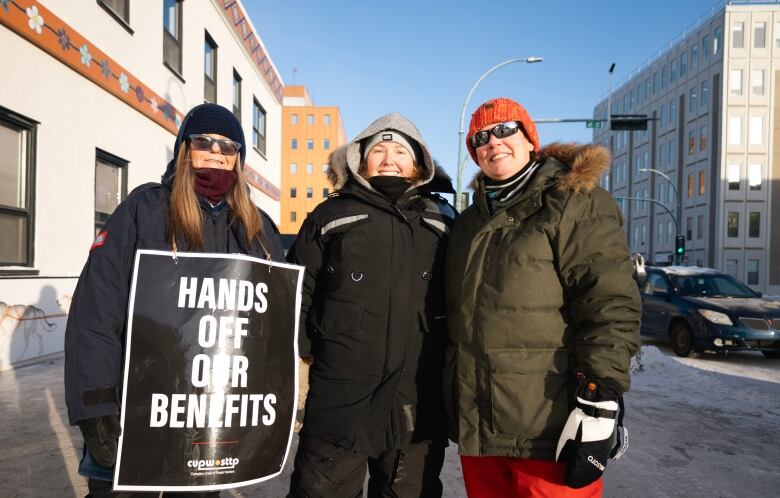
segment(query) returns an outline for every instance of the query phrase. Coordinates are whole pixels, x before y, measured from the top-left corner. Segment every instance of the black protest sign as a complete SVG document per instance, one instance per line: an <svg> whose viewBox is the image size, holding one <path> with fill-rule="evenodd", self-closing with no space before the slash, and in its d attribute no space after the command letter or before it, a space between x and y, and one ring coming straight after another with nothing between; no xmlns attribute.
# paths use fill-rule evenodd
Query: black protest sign
<svg viewBox="0 0 780 498"><path fill-rule="evenodd" d="M297 329L303 268L239 255L164 252L142 250L137 252L129 306L121 419L123 428L114 478L115 491L187 491L224 489L254 483L279 475L284 465L291 440L297 397Z"/></svg>

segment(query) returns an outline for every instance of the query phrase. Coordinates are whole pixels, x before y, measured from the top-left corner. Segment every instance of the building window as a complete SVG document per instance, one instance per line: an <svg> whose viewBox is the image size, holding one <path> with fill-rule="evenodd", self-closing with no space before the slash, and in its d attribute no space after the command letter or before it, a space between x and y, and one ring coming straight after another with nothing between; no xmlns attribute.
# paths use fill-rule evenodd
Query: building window
<svg viewBox="0 0 780 498"><path fill-rule="evenodd" d="M290 190L290 198L297 198L297 188L295 187L291 187Z"/></svg>
<svg viewBox="0 0 780 498"><path fill-rule="evenodd" d="M726 259L725 270L727 274L737 279L738 273L738 259Z"/></svg>
<svg viewBox="0 0 780 498"><path fill-rule="evenodd" d="M676 101L672 100L669 105L669 125L673 127L675 125L676 113Z"/></svg>
<svg viewBox="0 0 780 498"><path fill-rule="evenodd" d="M706 107L709 103L709 93L708 82L709 81L705 80L701 82L701 94L700 99L701 103L701 107Z"/></svg>
<svg viewBox="0 0 780 498"><path fill-rule="evenodd" d="M694 43L691 47L691 52L690 50L691 58L691 66L693 67L697 65L698 61L698 45Z"/></svg>
<svg viewBox="0 0 780 498"><path fill-rule="evenodd" d="M297 212L293 211L291 211L290 214L290 222L296 222L297 220Z"/></svg>
<svg viewBox="0 0 780 498"><path fill-rule="evenodd" d="M737 145L741 143L741 125L742 121L741 117L736 116L730 116L728 122L728 144L733 145Z"/></svg>
<svg viewBox="0 0 780 498"><path fill-rule="evenodd" d="M722 27L717 27L714 32L713 45L713 55L719 54L722 44Z"/></svg>
<svg viewBox="0 0 780 498"><path fill-rule="evenodd" d="M674 228L673 223L671 220L667 222L667 241L668 241L672 240L674 235L676 235L674 231Z"/></svg>
<svg viewBox="0 0 780 498"><path fill-rule="evenodd" d="M307 125L309 126L313 126L315 121L314 119L314 115L312 114L307 114Z"/></svg>
<svg viewBox="0 0 780 498"><path fill-rule="evenodd" d="M749 190L754 191L760 191L762 182L762 164L750 164L748 170L748 178Z"/></svg>
<svg viewBox="0 0 780 498"><path fill-rule="evenodd" d="M690 88L689 103L689 113L695 113L697 109L697 85L694 85L694 86Z"/></svg>
<svg viewBox="0 0 780 498"><path fill-rule="evenodd" d="M266 152L266 112L264 109L256 99L254 99L253 104L253 146L264 156ZM294 145L293 148L297 148Z"/></svg>
<svg viewBox="0 0 780 498"><path fill-rule="evenodd" d="M688 154L689 156L694 154L695 150L695 130L689 130L688 139Z"/></svg>
<svg viewBox="0 0 780 498"><path fill-rule="evenodd" d="M776 22L775 25L774 31L775 41L775 48L780 48L780 22Z"/></svg>
<svg viewBox="0 0 780 498"><path fill-rule="evenodd" d="M322 189L322 194L323 198L327 198L329 194L329 187L328 189L327 187Z"/></svg>
<svg viewBox="0 0 780 498"><path fill-rule="evenodd" d="M758 22L754 24L753 41L753 47L757 49L762 49L766 47L766 22Z"/></svg>
<svg viewBox="0 0 780 498"><path fill-rule="evenodd" d="M291 116L291 125L297 125L298 123L299 118L298 114L293 113Z"/></svg>
<svg viewBox="0 0 780 498"><path fill-rule="evenodd" d="M297 138L292 138L291 141L291 149L296 150L298 149L298 142Z"/></svg>
<svg viewBox="0 0 780 498"><path fill-rule="evenodd" d="M760 224L761 212L749 212L748 238L756 238L760 237Z"/></svg>
<svg viewBox="0 0 780 498"><path fill-rule="evenodd" d="M325 150L329 150L330 148L330 140L328 139L324 139L323 142L323 149Z"/></svg>
<svg viewBox="0 0 780 498"><path fill-rule="evenodd" d="M692 228L693 230L692 223L692 217L686 217L686 228L685 237L687 241L693 240L692 239Z"/></svg>
<svg viewBox="0 0 780 498"><path fill-rule="evenodd" d="M98 0L98 4L105 9L108 13L122 24L125 28L129 30L129 0Z"/></svg>
<svg viewBox="0 0 780 498"><path fill-rule="evenodd" d="M180 76L182 72L182 5L180 1L176 0L163 0L163 7L164 11L163 20L163 60L166 65L173 70Z"/></svg>
<svg viewBox="0 0 780 498"><path fill-rule="evenodd" d="M706 125L704 125L700 127L700 131L699 150L701 151L705 151L707 146L707 139L708 129Z"/></svg>
<svg viewBox="0 0 780 498"><path fill-rule="evenodd" d="M314 140L312 139L307 139L307 149L309 150L313 150L314 148Z"/></svg>
<svg viewBox="0 0 780 498"><path fill-rule="evenodd" d="M742 70L734 69L730 71L729 83L730 91L731 95L739 96L742 95Z"/></svg>
<svg viewBox="0 0 780 498"><path fill-rule="evenodd" d="M652 80L652 92L653 96L655 96L657 92L658 86L658 73L657 71L653 73Z"/></svg>
<svg viewBox="0 0 780 498"><path fill-rule="evenodd" d="M651 86L650 79L649 77L645 79L645 88L644 93L645 101L649 99L651 95Z"/></svg>
<svg viewBox="0 0 780 498"><path fill-rule="evenodd" d="M234 68L233 73L233 112L237 119L241 122L241 92L242 80L240 76Z"/></svg>
<svg viewBox="0 0 780 498"><path fill-rule="evenodd" d="M744 23L740 22L733 22L731 28L732 49L740 49L744 48Z"/></svg>
<svg viewBox="0 0 780 498"><path fill-rule="evenodd" d="M329 172L328 171L329 166L326 162L324 165L323 163L322 171L325 173Z"/></svg>
<svg viewBox="0 0 780 498"><path fill-rule="evenodd" d="M677 60L676 58L671 60L670 65L670 83L674 83L676 81L677 69Z"/></svg>
<svg viewBox="0 0 780 498"><path fill-rule="evenodd" d="M706 192L705 175L705 171L701 169L698 173L698 192L699 196L704 196Z"/></svg>
<svg viewBox="0 0 780 498"><path fill-rule="evenodd" d="M687 70L687 52L683 52L680 56L680 76L682 77L686 74Z"/></svg>
<svg viewBox="0 0 780 498"><path fill-rule="evenodd" d="M309 174L313 174L313 164L309 163L306 166L306 173Z"/></svg>
<svg viewBox="0 0 780 498"><path fill-rule="evenodd" d="M204 101L212 103L216 103L217 87L217 45L206 31L205 37L204 50Z"/></svg>
<svg viewBox="0 0 780 498"><path fill-rule="evenodd" d="M704 215L698 215L697 218L697 240L702 240L703 238L704 224Z"/></svg>
<svg viewBox="0 0 780 498"><path fill-rule="evenodd" d="M119 204L127 197L127 161L98 149L96 153L95 170L95 217L94 222L96 235Z"/></svg>
<svg viewBox="0 0 780 498"><path fill-rule="evenodd" d="M35 152L36 123L0 107L0 235L0 266L33 266L33 236L34 206Z"/></svg>
<svg viewBox="0 0 780 498"><path fill-rule="evenodd" d="M727 167L727 175L728 189L731 191L738 191L740 188L740 164L729 164Z"/></svg>
<svg viewBox="0 0 780 498"><path fill-rule="evenodd" d="M290 166L290 173L292 174L296 174L297 172L297 163L291 163Z"/></svg>
<svg viewBox="0 0 780 498"><path fill-rule="evenodd" d="M751 71L751 82L752 94L758 96L764 96L764 70L760 69L756 69Z"/></svg>
<svg viewBox="0 0 780 498"><path fill-rule="evenodd" d="M666 183L660 183L658 187L658 196L659 200L663 203L665 199L665 195Z"/></svg>
<svg viewBox="0 0 780 498"><path fill-rule="evenodd" d="M313 198L313 188L311 187L307 187L306 190L306 198Z"/></svg>
<svg viewBox="0 0 780 498"><path fill-rule="evenodd" d="M746 269L747 267L747 285L759 285L759 259L748 259Z"/></svg>
<svg viewBox="0 0 780 498"><path fill-rule="evenodd" d="M668 75L668 66L664 65L661 70L661 88L662 90L666 87Z"/></svg>
<svg viewBox="0 0 780 498"><path fill-rule="evenodd" d="M330 126L331 122L331 118L330 114L324 114L323 118L323 122L325 126Z"/></svg>
<svg viewBox="0 0 780 498"><path fill-rule="evenodd" d="M739 212L727 212L727 238L737 238L739 230Z"/></svg>
<svg viewBox="0 0 780 498"><path fill-rule="evenodd" d="M695 184L694 175L690 174L689 176L688 174L688 181L687 196L689 199L693 197L695 188Z"/></svg>
<svg viewBox="0 0 780 498"><path fill-rule="evenodd" d="M666 161L667 158L666 153L666 145L665 143L661 143L659 147L659 163L660 165L664 165Z"/></svg>
<svg viewBox="0 0 780 498"><path fill-rule="evenodd" d="M664 127L664 123L666 112L666 105L664 104L660 106L659 117L659 124L658 126L660 130Z"/></svg>
<svg viewBox="0 0 780 498"><path fill-rule="evenodd" d="M674 163L676 159L676 140L672 139L674 140L670 140L668 148L668 165L670 166L674 166Z"/></svg>
<svg viewBox="0 0 780 498"><path fill-rule="evenodd" d="M749 145L761 145L763 142L763 117L750 117L749 128Z"/></svg>
<svg viewBox="0 0 780 498"><path fill-rule="evenodd" d="M665 225L662 221L657 224L657 243L662 243L664 239L664 229Z"/></svg>
<svg viewBox="0 0 780 498"><path fill-rule="evenodd" d="M702 58L703 62L708 62L709 60L709 51L710 39L709 35L705 35L702 40Z"/></svg>

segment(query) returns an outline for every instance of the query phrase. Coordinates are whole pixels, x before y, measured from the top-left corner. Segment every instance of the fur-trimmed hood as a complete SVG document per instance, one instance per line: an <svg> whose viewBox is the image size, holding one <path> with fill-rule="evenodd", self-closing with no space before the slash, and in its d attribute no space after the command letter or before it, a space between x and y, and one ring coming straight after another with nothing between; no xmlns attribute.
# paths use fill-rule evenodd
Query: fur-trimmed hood
<svg viewBox="0 0 780 498"><path fill-rule="evenodd" d="M590 192L598 185L599 178L609 168L611 161L611 154L605 147L596 145L573 143L562 143L556 142L543 147L538 152L539 161L544 162L547 158L552 158L568 166L568 170L558 177L556 188L561 191L570 190L576 192ZM478 182L483 173L478 172L470 184L471 189L476 190Z"/></svg>
<svg viewBox="0 0 780 498"><path fill-rule="evenodd" d="M330 156L327 177L334 189L339 189L345 185L350 176L366 188L373 190L369 183L358 174L362 158L362 141L381 131L390 129L402 132L417 142L421 152L421 158L418 158L418 165L423 169L423 178L410 188L418 187L432 181L436 175L436 169L431 155L416 126L409 120L399 113L390 113L377 119L361 132L349 143L336 149ZM447 175L442 170L441 174Z"/></svg>

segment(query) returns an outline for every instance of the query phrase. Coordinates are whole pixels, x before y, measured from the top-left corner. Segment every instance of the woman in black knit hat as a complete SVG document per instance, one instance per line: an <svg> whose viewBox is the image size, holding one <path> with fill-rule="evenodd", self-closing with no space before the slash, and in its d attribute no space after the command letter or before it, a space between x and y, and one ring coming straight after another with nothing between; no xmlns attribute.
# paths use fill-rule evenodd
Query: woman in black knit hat
<svg viewBox="0 0 780 498"><path fill-rule="evenodd" d="M240 253L283 262L284 256L278 231L268 216L253 204L242 171L246 151L243 131L239 122L229 110L214 104L203 104L192 109L185 117L174 145L173 157L160 183L149 183L136 188L116 209L97 236L77 285L70 310L65 337L65 382L69 421L80 428L86 445L78 471L89 478L90 497L135 496L135 494L111 494L111 483L117 450L119 399L128 302L134 254L137 249L223 253ZM187 496L219 496L218 492L206 493L186 493Z"/></svg>

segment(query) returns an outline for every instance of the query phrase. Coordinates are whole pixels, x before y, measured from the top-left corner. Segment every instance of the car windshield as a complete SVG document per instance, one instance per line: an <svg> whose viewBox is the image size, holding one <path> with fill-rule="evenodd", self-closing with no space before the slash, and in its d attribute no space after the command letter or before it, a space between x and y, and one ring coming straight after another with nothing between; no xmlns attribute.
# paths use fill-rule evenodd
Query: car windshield
<svg viewBox="0 0 780 498"><path fill-rule="evenodd" d="M756 294L750 289L735 279L727 275L721 275L714 274L710 275L670 275L671 279L679 294L683 296L704 297L727 297L750 298L756 297Z"/></svg>

